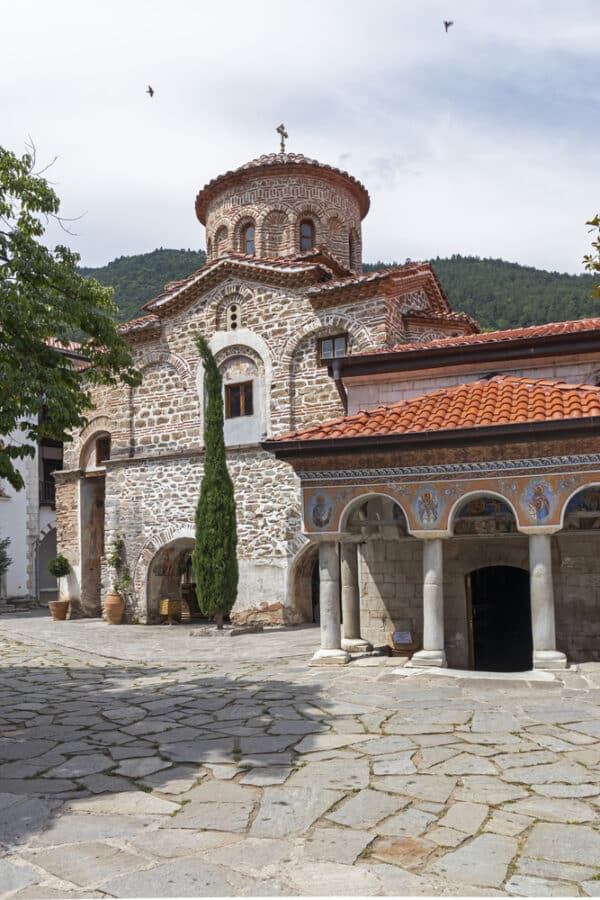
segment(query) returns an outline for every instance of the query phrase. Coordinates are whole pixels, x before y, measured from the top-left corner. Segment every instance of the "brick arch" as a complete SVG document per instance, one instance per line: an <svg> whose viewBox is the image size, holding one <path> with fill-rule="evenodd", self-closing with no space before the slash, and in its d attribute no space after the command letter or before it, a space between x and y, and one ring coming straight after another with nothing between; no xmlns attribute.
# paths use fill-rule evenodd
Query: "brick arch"
<svg viewBox="0 0 600 900"><path fill-rule="evenodd" d="M232 226L232 239L230 242L230 248L236 252L245 253L245 249L242 245L242 232L247 225L254 225L254 233L255 257L257 254L258 248L257 244L259 229L259 216L256 210L252 208L245 208L243 214L236 219Z"/></svg>
<svg viewBox="0 0 600 900"><path fill-rule="evenodd" d="M277 258L285 252L290 243L290 232L293 227L293 219L288 211L274 207L266 213L261 223L260 230L260 253L266 257Z"/></svg>
<svg viewBox="0 0 600 900"><path fill-rule="evenodd" d="M79 435L79 443L78 466L82 469L85 467L85 463L90 447L95 440L103 435L111 436L115 425L107 415L99 415L88 422L81 431Z"/></svg>
<svg viewBox="0 0 600 900"><path fill-rule="evenodd" d="M251 301L254 295L251 289L239 282L229 282L214 295L211 304L214 310L215 331L226 331L226 310L235 299L243 310L244 303Z"/></svg>
<svg viewBox="0 0 600 900"><path fill-rule="evenodd" d="M192 375L189 365L181 356L169 351L153 351L144 355L139 364L139 370L142 372L147 369L157 365L170 365L178 372L184 385Z"/></svg>
<svg viewBox="0 0 600 900"><path fill-rule="evenodd" d="M113 421L106 415L99 415L89 420L79 433L79 442L86 442L94 434L104 431L110 432L113 427Z"/></svg>
<svg viewBox="0 0 600 900"><path fill-rule="evenodd" d="M212 236L214 255L212 258L218 258L220 253L222 253L230 249L230 232L229 223L225 220L216 224L212 232Z"/></svg>
<svg viewBox="0 0 600 900"><path fill-rule="evenodd" d="M187 525L171 525L161 530L148 539L141 550L133 568L133 582L134 594L137 610L141 617L147 617L147 582L150 565L158 552L165 546L180 538L195 540L195 528L191 522Z"/></svg>
<svg viewBox="0 0 600 900"><path fill-rule="evenodd" d="M348 239L348 225L338 213L334 214L327 219L327 244L329 251L345 264L350 264L350 257Z"/></svg>
<svg viewBox="0 0 600 900"><path fill-rule="evenodd" d="M349 266L354 271L360 271L361 269L362 251L360 233L354 226L349 229L348 240Z"/></svg>
<svg viewBox="0 0 600 900"><path fill-rule="evenodd" d="M327 213L325 209L316 204L305 204L297 209L293 226L293 239L292 243L296 252L301 252L301 240L300 229L302 221L307 220L312 222L314 229L314 246L321 244L328 245Z"/></svg>
<svg viewBox="0 0 600 900"><path fill-rule="evenodd" d="M333 330L344 331L351 335L360 351L376 347L367 327L355 319L348 316L336 313L328 313L317 320L313 320L300 327L288 340L284 346L280 355L278 367L291 370L294 354L300 344L308 337L316 337Z"/></svg>

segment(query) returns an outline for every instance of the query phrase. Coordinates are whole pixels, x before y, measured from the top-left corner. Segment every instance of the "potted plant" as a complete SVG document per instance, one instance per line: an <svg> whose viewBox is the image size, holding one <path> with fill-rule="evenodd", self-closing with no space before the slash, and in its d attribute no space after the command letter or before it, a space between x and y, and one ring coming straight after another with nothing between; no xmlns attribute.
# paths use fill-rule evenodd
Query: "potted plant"
<svg viewBox="0 0 600 900"><path fill-rule="evenodd" d="M114 571L112 586L112 591L107 594L105 605L105 616L108 624L121 624L124 616L125 606L125 596L130 590L132 581L129 568L125 559L125 542L122 534L117 534L112 542L111 551L107 560L108 564Z"/></svg>
<svg viewBox="0 0 600 900"><path fill-rule="evenodd" d="M65 620L66 618L69 606L69 600L64 598L60 580L67 577L71 571L71 567L68 561L63 554L58 554L55 558L49 561L48 566L48 571L59 580L59 600L49 601L49 607L51 614L53 620Z"/></svg>

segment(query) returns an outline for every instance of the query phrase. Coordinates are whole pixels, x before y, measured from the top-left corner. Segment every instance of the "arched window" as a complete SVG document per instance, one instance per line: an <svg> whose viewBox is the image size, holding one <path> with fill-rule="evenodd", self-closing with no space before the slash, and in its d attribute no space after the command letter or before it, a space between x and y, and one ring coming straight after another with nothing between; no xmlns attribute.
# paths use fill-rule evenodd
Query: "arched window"
<svg viewBox="0 0 600 900"><path fill-rule="evenodd" d="M348 242L348 260L350 268L354 268L355 262L355 241L352 232L350 232Z"/></svg>
<svg viewBox="0 0 600 900"><path fill-rule="evenodd" d="M301 220L300 227L300 247L301 251L309 250L315 245L315 230L313 222L309 219Z"/></svg>
<svg viewBox="0 0 600 900"><path fill-rule="evenodd" d="M249 255L254 255L255 251L255 228L253 223L249 223L242 229L242 252L243 252Z"/></svg>

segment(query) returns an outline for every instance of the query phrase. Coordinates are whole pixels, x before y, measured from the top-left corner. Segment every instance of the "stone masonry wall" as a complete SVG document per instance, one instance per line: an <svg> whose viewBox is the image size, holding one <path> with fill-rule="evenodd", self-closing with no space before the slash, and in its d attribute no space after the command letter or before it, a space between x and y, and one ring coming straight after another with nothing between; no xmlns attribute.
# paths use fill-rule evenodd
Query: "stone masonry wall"
<svg viewBox="0 0 600 900"><path fill-rule="evenodd" d="M360 545L358 549L361 614L361 636L375 645L385 644L389 633L395 630L410 630L416 638L422 636L422 543L415 538L406 538L387 540L377 538Z"/></svg>
<svg viewBox="0 0 600 900"><path fill-rule="evenodd" d="M310 218L315 228L315 243L326 247L344 264L360 272L361 250L361 219L359 203L354 194L340 181L335 183L318 175L292 174L278 175L262 172L254 177L244 176L242 183L225 186L208 206L206 220L207 249L209 262L228 251L245 252L242 243L242 229L252 221L255 227L255 255L259 257L275 257L297 254L300 250L300 221ZM350 239L351 235L354 259L350 260Z"/></svg>
<svg viewBox="0 0 600 900"><path fill-rule="evenodd" d="M558 533L553 539L553 577L555 589L557 636L557 648L566 654L570 662L600 660L600 533L576 531Z"/></svg>
<svg viewBox="0 0 600 900"><path fill-rule="evenodd" d="M125 533L129 566L138 573L129 615L144 620L146 613L145 575L157 542L169 543L175 533L192 538L194 513L202 473L203 411L201 364L194 341L198 331L219 345L218 359L225 365L229 350L257 361L261 376L254 384L264 394L257 399L256 409L266 408L269 437L342 414L341 398L325 367L317 364L317 339L345 332L352 352L386 345L386 298L378 297L316 310L301 289L273 288L257 281L228 279L162 319L162 334L134 346L135 361L144 378L135 390L122 385L92 389L95 406L85 426L65 449L65 470L73 470L76 484L97 434L109 432L112 440L111 461L106 465L105 548L119 530ZM236 448L230 440L229 456L238 505L239 531L240 588L235 614L242 618L276 622L291 621L311 610L306 598L289 597L288 584L295 582L292 572L295 556L303 549L299 485L292 468L260 450L257 445ZM85 544L88 536L79 534L77 493L59 483L59 549L66 549L75 566L71 596L77 597L82 573L78 540ZM226 311L235 299L238 328L228 330ZM111 583L104 559L102 566L102 603Z"/></svg>
<svg viewBox="0 0 600 900"><path fill-rule="evenodd" d="M415 539L385 540L378 538L359 546L359 579L361 594L361 635L376 645L385 644L390 631L411 630L418 639L422 640L422 541ZM573 663L600 659L600 533L574 531L559 533L552 538L553 574L555 598L557 647ZM527 535L515 534L473 538L451 538L443 541L444 565L444 609L446 653L449 667L465 668L469 666L466 577L471 571L488 566L512 566L529 571L529 548Z"/></svg>

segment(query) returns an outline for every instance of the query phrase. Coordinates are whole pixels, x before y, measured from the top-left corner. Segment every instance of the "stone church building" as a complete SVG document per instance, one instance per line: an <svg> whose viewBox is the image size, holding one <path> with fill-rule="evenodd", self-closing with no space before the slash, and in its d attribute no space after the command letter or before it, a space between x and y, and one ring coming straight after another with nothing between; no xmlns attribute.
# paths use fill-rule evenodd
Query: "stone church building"
<svg viewBox="0 0 600 900"><path fill-rule="evenodd" d="M204 372L193 340L198 331L208 339L223 376L227 454L237 502L240 583L232 618L237 623L297 624L321 619L322 644L314 662L346 662L350 651L387 640L393 631L421 663L482 668L529 668L599 655L600 564L595 527L600 521L600 389L597 384L600 320L485 335L468 315L453 312L432 266L420 262L362 275L361 224L370 207L367 189L348 173L297 154L283 152L258 158L209 182L196 197L196 215L206 230L207 264L145 304L145 315L122 325L143 378L141 386L96 389L89 422L64 449L64 470L56 475L58 544L74 567L68 583L72 615L99 616L111 581L105 558L115 536L122 533L133 580L126 620L158 622L160 598L177 597L191 616L194 592L191 564L195 510L203 469Z"/></svg>

